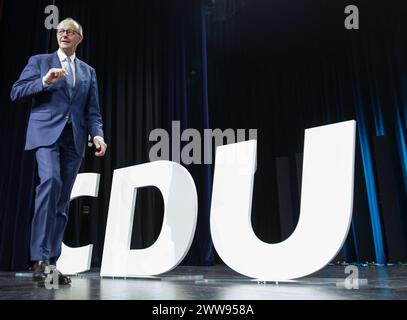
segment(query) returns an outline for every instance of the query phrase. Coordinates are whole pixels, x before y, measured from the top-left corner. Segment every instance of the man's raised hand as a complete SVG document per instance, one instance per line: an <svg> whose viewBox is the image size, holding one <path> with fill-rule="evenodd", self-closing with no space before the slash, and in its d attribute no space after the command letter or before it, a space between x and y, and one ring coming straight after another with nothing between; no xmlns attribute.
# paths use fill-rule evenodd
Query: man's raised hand
<svg viewBox="0 0 407 320"><path fill-rule="evenodd" d="M63 68L51 68L43 78L44 83L48 85L56 83L58 81L66 75L67 75L67 71Z"/></svg>

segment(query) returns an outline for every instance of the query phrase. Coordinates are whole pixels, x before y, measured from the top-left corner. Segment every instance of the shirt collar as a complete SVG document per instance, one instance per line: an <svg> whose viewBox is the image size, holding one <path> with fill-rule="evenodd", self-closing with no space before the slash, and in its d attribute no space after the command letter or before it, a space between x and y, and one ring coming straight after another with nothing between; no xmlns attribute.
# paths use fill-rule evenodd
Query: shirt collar
<svg viewBox="0 0 407 320"><path fill-rule="evenodd" d="M58 57L61 62L66 60L67 55L59 48L57 52ZM74 62L75 58L76 58L76 54L74 52L74 54L70 56L71 61Z"/></svg>

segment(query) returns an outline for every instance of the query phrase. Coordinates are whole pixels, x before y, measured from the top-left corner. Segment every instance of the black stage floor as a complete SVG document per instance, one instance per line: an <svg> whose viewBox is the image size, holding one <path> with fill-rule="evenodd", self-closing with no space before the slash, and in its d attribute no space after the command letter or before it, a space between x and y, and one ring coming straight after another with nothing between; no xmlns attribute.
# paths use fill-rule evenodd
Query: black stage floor
<svg viewBox="0 0 407 320"><path fill-rule="evenodd" d="M407 266L376 266L358 267L359 273L359 288L347 289L345 285L345 278L350 275L345 273L345 266L331 265L312 275L292 282L277 283L271 282L261 283L238 274L224 265L219 265L210 267L193 267L181 266L169 272L158 277L136 279L132 278L100 278L98 269L72 277L72 284L69 288L49 289L39 287L32 282L28 272L0 272L0 299L51 300L114 300L118 299L125 300L249 300L293 300L304 299L331 300L342 299L346 300L373 299L407 299Z"/></svg>

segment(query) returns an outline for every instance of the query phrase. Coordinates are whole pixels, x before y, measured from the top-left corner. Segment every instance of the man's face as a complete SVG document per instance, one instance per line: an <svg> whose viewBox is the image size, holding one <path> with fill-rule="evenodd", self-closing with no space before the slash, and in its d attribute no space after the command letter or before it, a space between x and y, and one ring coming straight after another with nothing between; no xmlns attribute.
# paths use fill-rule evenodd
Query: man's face
<svg viewBox="0 0 407 320"><path fill-rule="evenodd" d="M83 38L80 34L78 29L74 23L70 22L66 22L58 26L57 35L57 40L60 48L64 50L67 50L75 53L77 45L82 42ZM65 32L61 32L64 31L65 29Z"/></svg>

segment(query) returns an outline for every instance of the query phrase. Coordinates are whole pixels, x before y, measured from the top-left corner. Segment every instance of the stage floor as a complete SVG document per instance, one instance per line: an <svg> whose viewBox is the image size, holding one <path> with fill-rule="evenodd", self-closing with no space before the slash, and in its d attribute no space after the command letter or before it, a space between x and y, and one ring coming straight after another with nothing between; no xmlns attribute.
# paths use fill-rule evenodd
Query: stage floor
<svg viewBox="0 0 407 320"><path fill-rule="evenodd" d="M181 266L163 275L149 279L141 278L137 279L131 278L100 278L98 270L96 270L72 277L72 285L54 290L39 287L30 280L31 273L0 272L0 299L53 300L68 299L81 300L116 299L129 300L248 300L279 300L316 299L320 300L345 299L407 299L407 266L380 266L359 267L359 289L346 289L345 284L345 278L350 275L345 273L345 266L328 266L322 270L312 275L293 282L283 283L260 283L238 274L224 265L219 265L210 267L193 267Z"/></svg>

